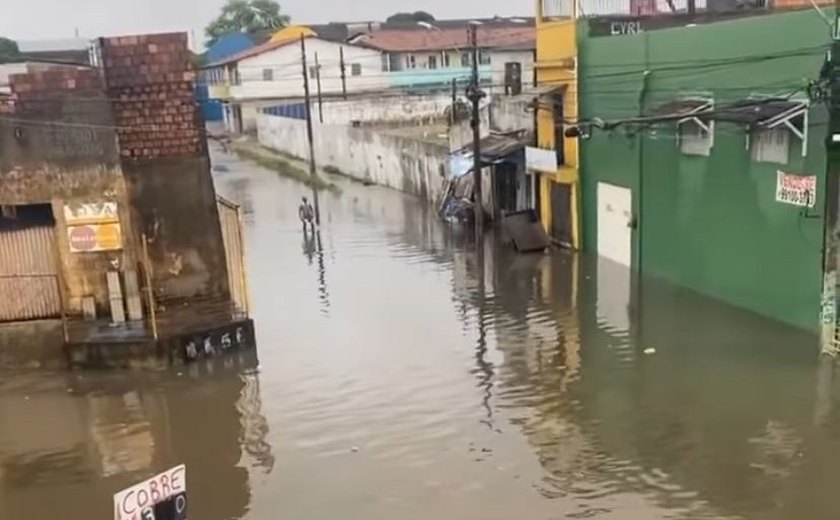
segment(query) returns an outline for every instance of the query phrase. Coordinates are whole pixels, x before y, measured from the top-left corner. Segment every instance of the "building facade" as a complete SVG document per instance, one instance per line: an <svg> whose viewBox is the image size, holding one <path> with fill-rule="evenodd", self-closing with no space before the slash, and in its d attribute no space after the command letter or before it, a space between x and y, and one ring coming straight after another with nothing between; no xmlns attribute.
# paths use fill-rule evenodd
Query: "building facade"
<svg viewBox="0 0 840 520"><path fill-rule="evenodd" d="M544 0L537 3L537 45L536 78L539 94L535 100L537 127L537 148L546 152L539 155L543 158L538 164L532 163L528 167L540 173L539 192L541 219L547 232L554 241L576 248L580 247L580 229L578 208L580 200L578 142L576 138L565 134L566 123L577 120L578 114L578 104L577 17L572 15L576 8L575 0Z"/></svg>
<svg viewBox="0 0 840 520"><path fill-rule="evenodd" d="M292 101L304 99L304 87L301 42L299 37L272 40L207 66L203 73L212 83L209 88L209 97L222 101L224 119L227 129L232 132L249 132L256 130L256 116L263 107L276 105L281 101ZM381 53L375 50L357 46L342 44L312 36L305 36L307 69L310 91L314 98L320 92L322 96L335 97L360 94L384 90L389 84L382 72Z"/></svg>
<svg viewBox="0 0 840 520"><path fill-rule="evenodd" d="M208 330L206 320L215 313L214 326L239 322L247 304L243 295L244 274L238 276L242 250L232 248L240 239L237 222L227 220L214 190L202 121L196 102L185 33L98 39L94 46L96 67L63 69L10 76L11 95L0 118L0 288L5 297L0 304L0 322L60 318L67 357L84 365L92 354L104 362L106 345L121 345L112 351L118 356L183 357L176 346L157 343Z"/></svg>
<svg viewBox="0 0 840 520"><path fill-rule="evenodd" d="M823 240L825 225L827 111L817 90L831 37L818 14L809 9L797 11L768 11L688 26L645 28L648 19L636 19L640 33L616 32L601 20L589 20L579 28L579 53L582 245L584 250L628 268L627 277L636 272L656 276L722 301L804 329L818 330L823 282Z"/></svg>

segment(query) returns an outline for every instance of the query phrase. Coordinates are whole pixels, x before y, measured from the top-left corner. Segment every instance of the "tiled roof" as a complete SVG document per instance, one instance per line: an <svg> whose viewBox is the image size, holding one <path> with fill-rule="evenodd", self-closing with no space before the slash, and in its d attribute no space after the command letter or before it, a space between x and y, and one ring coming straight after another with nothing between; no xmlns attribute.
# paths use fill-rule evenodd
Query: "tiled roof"
<svg viewBox="0 0 840 520"><path fill-rule="evenodd" d="M469 46L466 28L427 29L419 27L402 29L385 29L368 33L358 39L359 44L389 52L432 51L439 51L457 49L464 49ZM535 27L492 27L478 26L478 45L482 48L512 48L533 49L535 45Z"/></svg>

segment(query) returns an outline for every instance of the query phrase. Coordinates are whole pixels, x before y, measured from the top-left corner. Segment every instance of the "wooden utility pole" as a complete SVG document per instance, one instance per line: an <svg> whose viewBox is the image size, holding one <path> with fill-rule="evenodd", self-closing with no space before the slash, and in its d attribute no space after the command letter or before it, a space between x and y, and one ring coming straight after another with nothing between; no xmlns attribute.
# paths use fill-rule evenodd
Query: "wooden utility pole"
<svg viewBox="0 0 840 520"><path fill-rule="evenodd" d="M344 58L344 54L343 47L340 47L340 74L342 87L343 97L344 100L347 100L348 96L347 97L346 76L346 68Z"/></svg>
<svg viewBox="0 0 840 520"><path fill-rule="evenodd" d="M470 24L468 28L469 41L472 47L472 71L471 80L467 95L472 104L471 124L473 132L473 144L474 164L473 168L474 180L474 208L475 231L477 240L483 234L483 219L484 215L481 164L481 155L480 142L481 138L480 119L480 101L484 94L479 87L479 52L477 36L477 24Z"/></svg>
<svg viewBox="0 0 840 520"><path fill-rule="evenodd" d="M320 70L321 70L319 62L318 54L317 51L314 55L315 66L316 70L317 97L318 101L319 115L319 122L323 124L323 113L321 81Z"/></svg>
<svg viewBox="0 0 840 520"><path fill-rule="evenodd" d="M305 37L302 33L300 40L302 59L302 68L304 84L305 104L305 112L309 150L309 158L310 176L316 177L316 171L313 130L311 114L311 104L305 44Z"/></svg>

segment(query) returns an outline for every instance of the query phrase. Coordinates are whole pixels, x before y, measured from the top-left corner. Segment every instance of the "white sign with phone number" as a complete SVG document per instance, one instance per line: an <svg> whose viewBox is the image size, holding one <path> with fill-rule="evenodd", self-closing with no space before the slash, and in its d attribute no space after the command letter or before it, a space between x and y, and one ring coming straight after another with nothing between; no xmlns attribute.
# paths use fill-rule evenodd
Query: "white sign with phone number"
<svg viewBox="0 0 840 520"><path fill-rule="evenodd" d="M816 176L797 175L778 171L777 176L776 201L802 207L814 207L816 203L816 198L817 180Z"/></svg>

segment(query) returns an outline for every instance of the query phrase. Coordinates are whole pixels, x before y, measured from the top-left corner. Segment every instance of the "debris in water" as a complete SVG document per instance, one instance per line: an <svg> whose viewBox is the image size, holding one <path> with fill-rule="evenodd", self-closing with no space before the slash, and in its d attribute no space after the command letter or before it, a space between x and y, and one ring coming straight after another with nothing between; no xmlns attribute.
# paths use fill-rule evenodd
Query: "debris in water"
<svg viewBox="0 0 840 520"><path fill-rule="evenodd" d="M351 448L351 452L355 453L359 452L360 448L358 446L354 446Z"/></svg>
<svg viewBox="0 0 840 520"><path fill-rule="evenodd" d="M645 355L651 355L656 353L656 349L654 348L647 348L643 351Z"/></svg>

